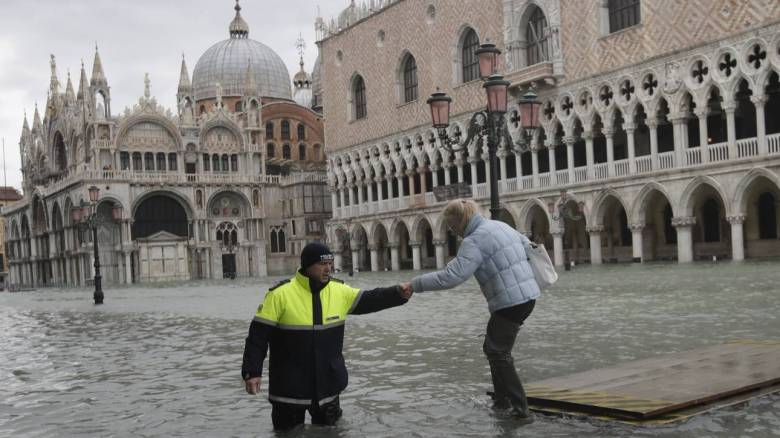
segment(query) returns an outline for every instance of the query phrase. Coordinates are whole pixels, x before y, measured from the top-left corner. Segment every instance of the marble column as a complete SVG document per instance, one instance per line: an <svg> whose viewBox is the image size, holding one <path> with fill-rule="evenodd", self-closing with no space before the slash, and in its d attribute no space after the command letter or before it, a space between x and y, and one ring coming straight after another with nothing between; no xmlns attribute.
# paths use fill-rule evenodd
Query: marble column
<svg viewBox="0 0 780 438"><path fill-rule="evenodd" d="M726 113L727 119L727 128L728 150L729 160L733 160L737 158L736 147L736 130L735 119L736 103L730 103L723 108Z"/></svg>
<svg viewBox="0 0 780 438"><path fill-rule="evenodd" d="M563 232L562 230L552 231L551 233L553 237L554 247L554 264L556 267L560 267L564 266Z"/></svg>
<svg viewBox="0 0 780 438"><path fill-rule="evenodd" d="M444 169L445 169L444 176L444 185L449 185L451 184L451 180L450 169L453 165L448 163L449 164L445 164Z"/></svg>
<svg viewBox="0 0 780 438"><path fill-rule="evenodd" d="M470 165L471 173L471 177L470 184L473 185L477 184L478 180L477 175L477 166L478 158L473 156L468 157L468 161ZM488 168L488 166L485 167Z"/></svg>
<svg viewBox="0 0 780 438"><path fill-rule="evenodd" d="M439 176L438 174L439 166L435 165L431 165L429 170L430 170L432 178L432 188L434 188L438 187L439 183Z"/></svg>
<svg viewBox="0 0 780 438"><path fill-rule="evenodd" d="M572 136L568 136L563 139L567 149L567 168L568 172L569 184L573 184L575 181L574 156L574 148L575 138Z"/></svg>
<svg viewBox="0 0 780 438"><path fill-rule="evenodd" d="M587 227L586 231L589 233L590 243L591 265L599 265L603 263L602 252L602 247L601 234L604 230L604 226L600 225L598 226L593 226Z"/></svg>
<svg viewBox="0 0 780 438"><path fill-rule="evenodd" d="M660 166L658 160L658 133L657 129L658 125L658 121L657 118L652 118L648 117L645 121L646 125L648 126L650 139L651 163L653 170L659 170Z"/></svg>
<svg viewBox="0 0 780 438"><path fill-rule="evenodd" d="M607 175L610 177L615 176L614 163L614 140L613 138L614 134L614 130L608 129L603 132L606 140L607 163Z"/></svg>
<svg viewBox="0 0 780 438"><path fill-rule="evenodd" d="M732 261L741 261L745 259L744 233L743 229L743 225L746 219L746 214L735 214L737 215L728 216L727 219L731 226Z"/></svg>
<svg viewBox="0 0 780 438"><path fill-rule="evenodd" d="M361 247L358 245L352 245L351 258L353 271L356 272L360 271L361 266L360 259L360 251Z"/></svg>
<svg viewBox="0 0 780 438"><path fill-rule="evenodd" d="M130 251L122 251L122 262L124 266L124 284L132 284L132 271L131 258L130 260L131 255Z"/></svg>
<svg viewBox="0 0 780 438"><path fill-rule="evenodd" d="M445 257L446 241L435 240L433 243L435 249L436 269L443 269L445 265Z"/></svg>
<svg viewBox="0 0 780 438"><path fill-rule="evenodd" d="M418 270L422 269L421 256L421 243L417 242L411 242L409 243L412 248L413 270Z"/></svg>
<svg viewBox="0 0 780 438"><path fill-rule="evenodd" d="M632 253L633 259L631 260L635 263L640 263L644 260L643 255L643 230L646 224L631 224L629 227L632 233Z"/></svg>
<svg viewBox="0 0 780 438"><path fill-rule="evenodd" d="M758 155L763 156L768 154L768 146L766 138L765 110L765 106L768 101L768 97L765 95L757 95L755 96L751 96L751 100L755 106L758 147Z"/></svg>
<svg viewBox="0 0 780 438"><path fill-rule="evenodd" d="M586 176L588 180L592 180L595 178L594 169L595 164L594 161L594 152L593 135L592 131L585 131L581 134L585 141L586 149L586 164L587 168L586 172Z"/></svg>
<svg viewBox="0 0 780 438"><path fill-rule="evenodd" d="M555 173L557 168L556 165L555 153L555 149L557 145L551 142L547 147L548 148L549 168L550 184L554 186L558 184L558 182Z"/></svg>
<svg viewBox="0 0 780 438"><path fill-rule="evenodd" d="M700 144L701 162L705 163L709 162L708 135L708 129L707 120L708 112L707 107L703 109L698 109L694 112L698 119L698 127L700 140Z"/></svg>
<svg viewBox="0 0 780 438"><path fill-rule="evenodd" d="M373 245L369 245L370 257L370 261L371 271L374 272L378 272L379 270L379 256L377 246L372 244Z"/></svg>
<svg viewBox="0 0 780 438"><path fill-rule="evenodd" d="M400 271L399 248L399 243L391 243L388 245L391 251L391 271Z"/></svg>
<svg viewBox="0 0 780 438"><path fill-rule="evenodd" d="M685 263L692 262L694 258L694 251L692 237L692 228L696 221L696 217L674 217L672 220L672 224L676 229L677 233L678 257L678 263Z"/></svg>
<svg viewBox="0 0 780 438"><path fill-rule="evenodd" d="M622 125L626 133L627 141L627 145L629 168L629 174L631 175L636 174L635 151L635 138L634 134L636 129L636 125L632 122L627 122Z"/></svg>
<svg viewBox="0 0 780 438"><path fill-rule="evenodd" d="M535 148L531 149L532 157L532 184L534 188L539 187L539 166L538 153L538 149Z"/></svg>

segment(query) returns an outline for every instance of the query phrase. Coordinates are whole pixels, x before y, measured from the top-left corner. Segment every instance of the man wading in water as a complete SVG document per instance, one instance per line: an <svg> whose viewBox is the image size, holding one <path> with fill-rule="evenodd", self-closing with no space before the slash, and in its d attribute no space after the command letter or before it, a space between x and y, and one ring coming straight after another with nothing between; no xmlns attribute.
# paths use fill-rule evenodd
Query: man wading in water
<svg viewBox="0 0 780 438"><path fill-rule="evenodd" d="M254 395L259 392L263 362L270 345L269 380L268 397L272 405L272 420L275 431L290 430L304 423L306 410L310 413L313 424L334 425L342 414L339 404L339 394L347 387L347 372L342 354L345 318L349 314L365 314L404 304L412 295L410 288L398 286L363 291L348 286L341 281L331 278L333 255L327 246L319 243L310 243L301 252L301 268L294 277L275 286L268 291L250 326L243 357L242 374L247 392Z"/></svg>
<svg viewBox="0 0 780 438"><path fill-rule="evenodd" d="M412 291L419 292L450 289L475 276L486 299L491 316L488 322L483 350L489 362L493 386L494 409L510 413L524 424L533 422L522 384L514 367L511 351L520 327L532 311L540 292L525 250L532 244L528 238L503 222L483 218L479 213L477 204L472 201L456 200L450 202L443 211L443 218L450 229L463 240L456 257L443 270L416 277L411 282Z"/></svg>

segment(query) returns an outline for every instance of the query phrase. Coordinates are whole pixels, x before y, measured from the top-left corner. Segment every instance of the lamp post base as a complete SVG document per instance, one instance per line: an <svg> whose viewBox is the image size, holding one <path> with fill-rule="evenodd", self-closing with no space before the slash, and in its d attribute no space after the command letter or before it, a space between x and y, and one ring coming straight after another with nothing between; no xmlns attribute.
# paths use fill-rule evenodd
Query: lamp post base
<svg viewBox="0 0 780 438"><path fill-rule="evenodd" d="M102 276L96 276L94 280L95 288L94 294L93 295L95 305L103 304L104 298L104 294L102 290Z"/></svg>

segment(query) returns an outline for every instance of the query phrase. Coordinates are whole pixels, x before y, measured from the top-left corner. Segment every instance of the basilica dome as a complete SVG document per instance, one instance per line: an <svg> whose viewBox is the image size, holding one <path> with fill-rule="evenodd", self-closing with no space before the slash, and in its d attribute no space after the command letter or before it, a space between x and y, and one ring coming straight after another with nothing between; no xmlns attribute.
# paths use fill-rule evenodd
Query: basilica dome
<svg viewBox="0 0 780 438"><path fill-rule="evenodd" d="M240 14L241 7L237 4L235 17L230 26L230 38L219 42L210 47L200 58L194 68L192 83L196 101L215 98L217 94L217 83L221 88L221 96L243 96L246 81L247 71L250 64L255 84L261 97L267 97L292 100L290 75L287 68L279 55L266 45L249 38L249 27Z"/></svg>

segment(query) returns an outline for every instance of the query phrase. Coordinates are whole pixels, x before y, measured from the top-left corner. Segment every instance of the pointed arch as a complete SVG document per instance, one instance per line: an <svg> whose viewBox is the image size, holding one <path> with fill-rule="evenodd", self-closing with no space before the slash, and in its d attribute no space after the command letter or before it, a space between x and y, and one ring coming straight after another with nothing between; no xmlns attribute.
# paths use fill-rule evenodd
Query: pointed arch
<svg viewBox="0 0 780 438"><path fill-rule="evenodd" d="M759 179L764 178L768 180L780 191L780 178L776 173L764 168L756 167L746 173L735 186L731 197L726 199L731 199L731 211L738 214L747 212L747 203L750 186Z"/></svg>
<svg viewBox="0 0 780 438"><path fill-rule="evenodd" d="M677 206L674 210L679 215L687 217L692 216L695 202L693 202L695 193L703 186L708 186L715 190L718 194L722 203L724 204L725 212L727 216L731 214L732 209L728 202L729 198L720 183L710 176L696 176L686 187L679 198Z"/></svg>
<svg viewBox="0 0 780 438"><path fill-rule="evenodd" d="M633 204L631 208L629 217L632 223L640 223L644 222L646 212L647 202L654 192L658 192L667 199L671 206L672 204L673 213L675 212L671 197L667 189L661 184L655 181L652 181L643 186L639 193L635 196Z"/></svg>
<svg viewBox="0 0 780 438"><path fill-rule="evenodd" d="M587 222L593 226L604 226L604 221L605 211L609 204L610 199L615 199L625 212L631 211L626 206L626 204L620 194L616 191L612 189L608 189L599 193L592 205L592 210L590 220Z"/></svg>
<svg viewBox="0 0 780 438"><path fill-rule="evenodd" d="M519 229L522 233L527 234L531 228L531 223L532 217L530 213L533 207L539 207L543 211L549 227L552 222L546 205L538 198L531 198L525 202L518 212L517 217L518 221L517 222Z"/></svg>

